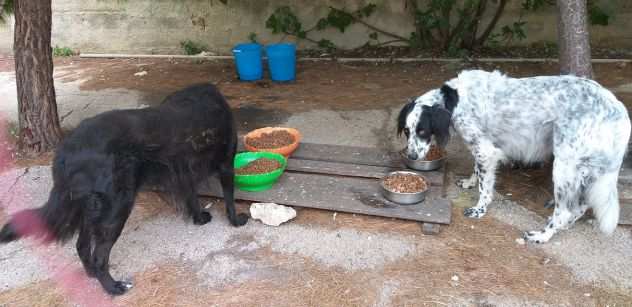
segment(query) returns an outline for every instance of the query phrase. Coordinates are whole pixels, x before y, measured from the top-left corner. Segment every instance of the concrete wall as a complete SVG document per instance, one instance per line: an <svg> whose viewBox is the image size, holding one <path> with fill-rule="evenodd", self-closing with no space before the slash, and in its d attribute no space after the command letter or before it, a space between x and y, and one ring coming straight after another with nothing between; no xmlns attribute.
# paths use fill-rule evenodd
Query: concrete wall
<svg viewBox="0 0 632 307"><path fill-rule="evenodd" d="M7 53L11 52L13 44L13 40L14 22L12 17L8 18L6 24L0 24L0 53Z"/></svg>
<svg viewBox="0 0 632 307"><path fill-rule="evenodd" d="M265 27L265 21L278 6L290 5L306 27L311 27L318 19L326 14L328 6L356 8L370 2L379 5L377 13L369 19L370 23L387 30L407 37L412 30L412 22L404 6L405 0L378 0L374 1L352 0L309 1L305 0L228 0L228 6L216 0L53 0L53 45L65 46L85 52L108 53L181 53L180 41L188 39L207 44L212 51L226 54L234 44L246 41L250 32L256 33L260 41L266 43L279 41L281 37L270 33ZM616 17L609 27L591 27L591 39L595 45L613 47L632 47L632 0L606 0L608 10L616 11ZM551 8L540 12L531 13L524 17L528 39L520 43L525 44L540 41L555 41L557 37L555 9ZM344 33L332 29L312 35L316 39L324 37L345 48L356 47L368 41L368 31L364 26L354 25ZM12 24L0 25L0 51L6 52L12 49ZM520 13L519 5L521 1L512 1L500 23L507 24L517 20ZM303 43L298 47L310 46Z"/></svg>

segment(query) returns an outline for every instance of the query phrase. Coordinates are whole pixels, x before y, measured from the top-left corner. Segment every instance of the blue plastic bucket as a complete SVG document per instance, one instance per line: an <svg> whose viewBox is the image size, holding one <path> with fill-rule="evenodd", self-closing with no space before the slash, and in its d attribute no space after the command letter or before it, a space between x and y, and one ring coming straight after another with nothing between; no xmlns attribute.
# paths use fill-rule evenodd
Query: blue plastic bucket
<svg viewBox="0 0 632 307"><path fill-rule="evenodd" d="M296 48L295 44L289 43L281 43L277 44L271 44L266 47L266 51L268 59L268 65L271 77L272 80L281 82L286 81L290 81L295 79L296 53Z"/></svg>
<svg viewBox="0 0 632 307"><path fill-rule="evenodd" d="M233 49L233 53L239 77L240 80L247 81L252 81L261 79L263 74L262 61L262 51L261 45L254 43L248 43L244 44L238 44Z"/></svg>

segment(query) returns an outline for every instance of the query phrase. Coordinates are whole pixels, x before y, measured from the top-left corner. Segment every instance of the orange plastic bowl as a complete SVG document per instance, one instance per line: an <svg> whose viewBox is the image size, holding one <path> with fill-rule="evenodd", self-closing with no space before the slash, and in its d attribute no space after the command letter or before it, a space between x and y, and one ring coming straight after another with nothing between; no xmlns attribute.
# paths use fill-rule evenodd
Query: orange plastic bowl
<svg viewBox="0 0 632 307"><path fill-rule="evenodd" d="M297 149L302 138L302 136L298 130L292 128L276 127L267 127L254 130L245 135L243 140L245 149L252 152L272 152L281 154L287 158ZM280 130L286 131L293 136L294 140L292 144L282 147L269 149L256 148L250 145L245 141L250 138L256 138L260 136L264 133L270 133L274 131L278 131Z"/></svg>

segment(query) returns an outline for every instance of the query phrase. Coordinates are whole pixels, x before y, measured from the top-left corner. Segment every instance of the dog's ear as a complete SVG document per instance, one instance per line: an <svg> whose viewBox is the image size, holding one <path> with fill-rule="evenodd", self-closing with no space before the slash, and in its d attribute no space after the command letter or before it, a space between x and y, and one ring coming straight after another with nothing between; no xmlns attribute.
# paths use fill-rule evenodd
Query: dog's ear
<svg viewBox="0 0 632 307"><path fill-rule="evenodd" d="M443 97L445 105L445 107L448 111L453 112L454 109L458 103L459 98L457 90L449 86L444 84L441 88L440 91Z"/></svg>
<svg viewBox="0 0 632 307"><path fill-rule="evenodd" d="M398 120L397 135L400 136L405 127L408 114L411 112L415 105L415 101L413 100L405 105L401 110L398 116Z"/></svg>
<svg viewBox="0 0 632 307"><path fill-rule="evenodd" d="M447 112L441 105L435 105L429 109L430 113L431 131L434 136L437 143L440 147L445 147L450 138L449 130L451 119L451 113Z"/></svg>

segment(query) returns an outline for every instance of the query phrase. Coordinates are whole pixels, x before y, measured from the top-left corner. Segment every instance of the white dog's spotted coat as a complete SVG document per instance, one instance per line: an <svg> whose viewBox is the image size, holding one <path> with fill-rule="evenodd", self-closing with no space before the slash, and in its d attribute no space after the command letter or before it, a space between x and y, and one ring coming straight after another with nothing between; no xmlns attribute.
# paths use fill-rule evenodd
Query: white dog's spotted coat
<svg viewBox="0 0 632 307"><path fill-rule="evenodd" d="M448 81L441 89L431 90L403 108L400 117L399 129L408 135L408 155L412 158L424 157L430 146L429 127L433 136L439 131L433 125L435 116L444 113L451 114L451 123L474 155L475 165L473 177L457 182L464 188L474 187L478 181L480 195L477 205L464 211L467 217L483 217L493 196L496 166L500 163L509 161L538 162L554 157L553 172L555 210L544 230L526 232L525 239L535 242L547 242L558 230L567 228L583 215L588 208L592 208L603 232L611 234L617 226L619 215L617 180L630 135L630 120L623 104L609 91L593 81L573 76L546 76L516 79L505 76L498 72L474 71L463 71L458 77Z"/></svg>

